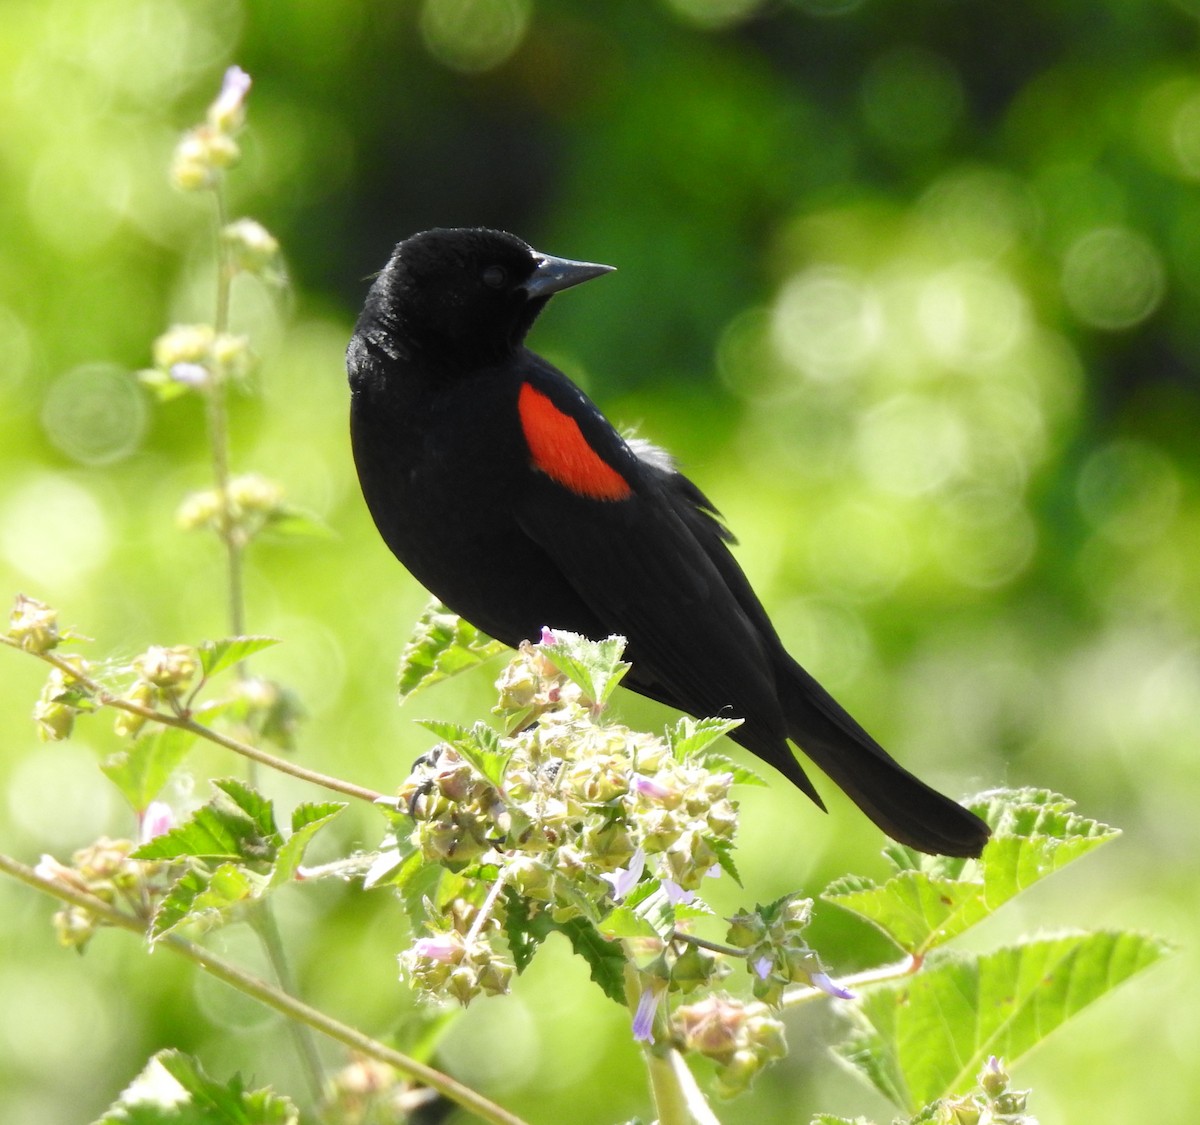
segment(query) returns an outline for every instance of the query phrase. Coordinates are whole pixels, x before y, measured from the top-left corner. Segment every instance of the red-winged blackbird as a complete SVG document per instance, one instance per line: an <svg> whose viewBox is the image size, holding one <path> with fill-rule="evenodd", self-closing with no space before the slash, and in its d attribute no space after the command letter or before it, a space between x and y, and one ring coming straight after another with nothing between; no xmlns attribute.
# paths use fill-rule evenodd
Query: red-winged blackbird
<svg viewBox="0 0 1200 1125"><path fill-rule="evenodd" d="M730 735L825 807L787 745L791 739L890 836L923 852L977 856L989 836L986 823L902 769L788 653L727 546L733 539L704 493L675 469L668 455L643 441L624 439L568 377L522 345L524 337L552 294L608 272L611 267L556 258L535 251L515 236L485 229L434 229L401 241L371 287L348 350L353 450L363 494L383 540L412 574L450 608L488 634L514 647L549 625L597 638L622 633L632 667L622 684L695 716L733 715L746 721Z"/></svg>

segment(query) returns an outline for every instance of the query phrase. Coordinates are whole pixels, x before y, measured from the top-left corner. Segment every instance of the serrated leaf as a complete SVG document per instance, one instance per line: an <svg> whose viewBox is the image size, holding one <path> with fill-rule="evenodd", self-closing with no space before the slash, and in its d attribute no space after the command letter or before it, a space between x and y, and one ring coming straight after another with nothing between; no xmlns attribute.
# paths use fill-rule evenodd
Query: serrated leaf
<svg viewBox="0 0 1200 1125"><path fill-rule="evenodd" d="M715 839L709 842L717 856L719 865L724 872L730 876L739 887L743 886L740 876L733 858L734 845L731 841L724 839Z"/></svg>
<svg viewBox="0 0 1200 1125"><path fill-rule="evenodd" d="M273 887L291 880L302 862L304 853L316 833L331 821L346 807L345 803L332 802L302 804L293 811L291 835L278 850L270 881Z"/></svg>
<svg viewBox="0 0 1200 1125"><path fill-rule="evenodd" d="M457 724L436 720L418 720L419 724L432 732L447 743L483 777L499 789L502 785L504 773L515 747L505 745L499 733L485 723L477 721L469 730Z"/></svg>
<svg viewBox="0 0 1200 1125"><path fill-rule="evenodd" d="M189 869L175 884L156 910L150 930L150 940L156 940L184 925L206 930L226 923L234 917L234 912L248 903L260 898L266 887L266 879L235 863L222 863L210 872L195 868Z"/></svg>
<svg viewBox="0 0 1200 1125"><path fill-rule="evenodd" d="M507 941L514 960L514 965L518 974L523 973L532 960L537 948L551 931L547 928L533 926L528 901L512 887L506 886L504 890L505 899L504 922Z"/></svg>
<svg viewBox="0 0 1200 1125"><path fill-rule="evenodd" d="M131 854L138 859L168 859L193 858L211 862L242 861L264 873L268 870L283 842L276 828L270 802L246 785L231 778L212 782L217 791L208 803L195 811L187 821L142 845Z"/></svg>
<svg viewBox="0 0 1200 1125"><path fill-rule="evenodd" d="M978 956L943 956L914 976L864 989L860 1002L851 1012L856 1029L836 1050L838 1055L898 1106L911 1114L934 1100L969 1089L985 1060L993 1054L1011 1065L1055 1028L1129 977L1159 960L1168 948L1156 938L1125 932L1101 932L1034 939Z"/></svg>
<svg viewBox="0 0 1200 1125"><path fill-rule="evenodd" d="M715 752L707 751L698 755L699 762L712 773L728 773L732 775L733 785L748 785L760 787L768 787L768 782L754 770L741 764L726 756Z"/></svg>
<svg viewBox="0 0 1200 1125"><path fill-rule="evenodd" d="M554 630L554 643L542 645L540 651L559 671L579 687L586 698L597 705L603 705L629 669L630 664L620 659L627 642L624 637L614 635L600 641L594 641L579 634Z"/></svg>
<svg viewBox="0 0 1200 1125"><path fill-rule="evenodd" d="M101 770L117 787L138 813L143 812L162 789L175 769L183 760L196 737L192 732L159 725L145 731L126 749L111 754L100 766Z"/></svg>
<svg viewBox="0 0 1200 1125"><path fill-rule="evenodd" d="M298 1125L299 1113L290 1100L267 1089L247 1091L239 1075L222 1085L208 1077L194 1059L176 1050L159 1051L95 1125Z"/></svg>
<svg viewBox="0 0 1200 1125"><path fill-rule="evenodd" d="M248 635L203 642L197 649L202 671L205 677L211 677L265 649L279 643L278 638Z"/></svg>
<svg viewBox="0 0 1200 1125"><path fill-rule="evenodd" d="M544 911L532 919L528 928L531 933L540 935L538 941L543 940L552 931L560 932L568 938L575 953L582 957L588 965L591 979L600 986L604 993L619 1004L625 1006L624 977L626 957L621 941L608 941L588 919L576 917L565 923L556 922Z"/></svg>
<svg viewBox="0 0 1200 1125"><path fill-rule="evenodd" d="M427 606L402 654L398 674L399 701L403 703L417 691L479 664L506 650L506 646L488 637L450 611L439 601L433 600Z"/></svg>
<svg viewBox="0 0 1200 1125"><path fill-rule="evenodd" d="M684 762L688 757L700 754L706 747L742 724L743 719L704 718L699 720L685 715L677 721L674 727L667 728L666 737L674 758L678 762ZM725 759L732 769L733 763L729 759Z"/></svg>
<svg viewBox="0 0 1200 1125"><path fill-rule="evenodd" d="M972 863L951 857L918 857L908 849L897 846L889 851L899 872L880 885L857 876L839 880L829 886L821 898L867 918L908 954L921 956L986 918L1016 894L1119 834L1115 829L1071 812L1072 802L1044 789L986 793L970 803L970 807L993 825L994 833L979 860Z"/></svg>

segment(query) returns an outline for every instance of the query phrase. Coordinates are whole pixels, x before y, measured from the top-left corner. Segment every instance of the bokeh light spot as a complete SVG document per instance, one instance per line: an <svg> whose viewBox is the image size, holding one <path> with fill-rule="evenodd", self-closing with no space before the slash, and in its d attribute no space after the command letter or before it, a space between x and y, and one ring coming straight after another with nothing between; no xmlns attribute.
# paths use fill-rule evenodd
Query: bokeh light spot
<svg viewBox="0 0 1200 1125"><path fill-rule="evenodd" d="M541 1049L539 1031L528 1008L517 996L509 996L503 1004L475 1004L452 1024L439 1046L439 1055L453 1073L470 1086L497 1092L518 1088L529 1081L537 1071ZM503 1043L503 1051L496 1047Z"/></svg>
<svg viewBox="0 0 1200 1125"><path fill-rule="evenodd" d="M954 365L969 366L974 361L998 358L1012 349L1027 323L1025 303L1019 290L1000 270L982 263L962 263L935 275L924 284L919 300L918 315L924 335L939 358Z"/></svg>
<svg viewBox="0 0 1200 1125"><path fill-rule="evenodd" d="M858 463L865 476L880 491L914 497L937 489L962 471L967 460L968 438L961 417L947 405L927 397L905 394L892 397L867 413L860 420L857 447Z"/></svg>
<svg viewBox="0 0 1200 1125"><path fill-rule="evenodd" d="M84 464L97 465L111 463L129 455L138 447L145 431L147 416L146 402L128 372L116 365L88 364L74 369L54 380L43 403L41 419L48 438L64 454Z"/></svg>
<svg viewBox="0 0 1200 1125"><path fill-rule="evenodd" d="M1166 285L1165 271L1159 252L1145 237L1127 228L1112 227L1092 230L1072 244L1065 258L1061 284L1067 304L1080 320L1097 328L1120 329L1136 325L1150 315L1162 300Z"/></svg>
<svg viewBox="0 0 1200 1125"><path fill-rule="evenodd" d="M923 223L930 228L940 244L974 256L996 257L1009 249L1036 224L1037 211L1029 190L1024 183L1009 173L986 167L958 168L935 181L922 196L918 204L918 213Z"/></svg>
<svg viewBox="0 0 1200 1125"><path fill-rule="evenodd" d="M1085 517L1107 540L1130 547L1155 541L1165 531L1178 510L1181 488L1177 473L1166 457L1150 446L1137 442L1122 440L1111 444L1093 454L1084 465L1080 473L1077 488L1078 503Z"/></svg>
<svg viewBox="0 0 1200 1125"><path fill-rule="evenodd" d="M823 588L836 591L856 600L873 600L885 596L902 580L911 568L912 554L906 525L892 513L877 506L852 502L831 509L816 520L810 531L810 567Z"/></svg>
<svg viewBox="0 0 1200 1125"><path fill-rule="evenodd" d="M7 801L10 821L26 834L32 848L53 853L64 860L76 849L111 830L115 791L97 769L95 753L77 740L65 745L57 745L26 756L19 761L8 784ZM30 723L28 740L33 743L35 737Z"/></svg>
<svg viewBox="0 0 1200 1125"><path fill-rule="evenodd" d="M1188 177L1200 179L1200 92L1187 100L1176 109L1171 124L1171 148L1180 168Z"/></svg>
<svg viewBox="0 0 1200 1125"><path fill-rule="evenodd" d="M531 15L530 0L425 0L420 13L420 30L427 49L434 58L452 69L468 73L487 71L499 65L512 55L524 38Z"/></svg>
<svg viewBox="0 0 1200 1125"><path fill-rule="evenodd" d="M1011 493L981 488L962 491L947 499L941 504L942 518L933 536L933 546L943 568L963 585L983 589L997 588L1013 580L1029 565L1037 545L1037 532L1032 519Z"/></svg>
<svg viewBox="0 0 1200 1125"><path fill-rule="evenodd" d="M717 29L731 26L751 16L762 5L762 0L667 0L668 6L684 19L701 27Z"/></svg>
<svg viewBox="0 0 1200 1125"><path fill-rule="evenodd" d="M806 375L819 380L831 380L856 372L868 361L883 333L883 318L879 299L863 281L850 271L830 266L817 266L798 274L785 284L775 305L772 326L774 341L782 357Z"/></svg>
<svg viewBox="0 0 1200 1125"><path fill-rule="evenodd" d="M10 490L0 506L0 551L8 562L47 594L57 593L82 579L105 562L109 551L109 528L102 509L90 492L63 475L44 473L26 479Z"/></svg>

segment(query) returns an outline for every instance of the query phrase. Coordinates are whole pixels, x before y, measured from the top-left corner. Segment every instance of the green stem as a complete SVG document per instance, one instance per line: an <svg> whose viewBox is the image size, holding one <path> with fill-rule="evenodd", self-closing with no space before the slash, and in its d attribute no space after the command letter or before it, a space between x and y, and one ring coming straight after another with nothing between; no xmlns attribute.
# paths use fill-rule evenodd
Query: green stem
<svg viewBox="0 0 1200 1125"><path fill-rule="evenodd" d="M679 1051L665 1042L643 1044L643 1053L658 1121L658 1125L720 1125ZM638 972L627 962L625 970L625 995L631 1014L637 1011L641 993L641 982ZM662 1021L656 1019L655 1032L663 1039Z"/></svg>
<svg viewBox="0 0 1200 1125"><path fill-rule="evenodd" d="M156 943L190 960L211 975L287 1017L300 1022L356 1051L386 1064L439 1092L455 1103L493 1125L528 1125L523 1120L445 1074L399 1052L310 1006L214 955L204 948L176 935L166 935ZM0 854L0 871L62 901L86 910L111 925L145 936L142 923L92 895L67 884L41 876L35 870L4 854Z"/></svg>
<svg viewBox="0 0 1200 1125"><path fill-rule="evenodd" d="M265 951L279 987L285 993L293 996L297 994L280 932L271 905L263 900L249 918ZM289 1019L287 1025L307 1078L314 1106L319 1105L324 1094L325 1074L311 1029L307 1024Z"/></svg>
<svg viewBox="0 0 1200 1125"><path fill-rule="evenodd" d="M146 720L186 731L267 767L340 794L371 803L381 800L385 796L377 791L300 766L288 760L274 755L197 722L189 716L160 711L110 693L101 683L53 652L29 653L10 637L0 635L0 644L34 656L59 669L83 686L97 705L110 707L136 715Z"/></svg>

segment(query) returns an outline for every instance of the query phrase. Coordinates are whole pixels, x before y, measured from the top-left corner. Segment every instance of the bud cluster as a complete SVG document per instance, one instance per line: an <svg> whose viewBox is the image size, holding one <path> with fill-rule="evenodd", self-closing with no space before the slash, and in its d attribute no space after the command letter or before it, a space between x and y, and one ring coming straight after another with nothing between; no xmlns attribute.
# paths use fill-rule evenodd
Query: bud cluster
<svg viewBox="0 0 1200 1125"><path fill-rule="evenodd" d="M552 665L553 648L526 644L499 678L500 712L535 721L515 735L497 740L507 761L500 786L491 782L452 745L444 743L422 759L401 789L400 797L417 822L412 839L426 858L457 869L476 860L502 865L509 885L549 910L558 922L581 914L580 896L595 902L613 894L613 875L642 858L650 875L692 892L719 863L718 846L734 837L737 804L729 798L732 774L711 772L698 764L676 761L664 739L599 721L589 699Z"/></svg>
<svg viewBox="0 0 1200 1125"><path fill-rule="evenodd" d="M148 917L151 903L170 888L169 864L130 859L130 854L137 845L130 840L101 838L73 854L70 866L65 865L48 855L43 856L36 869L41 877L59 882L95 897L110 905L130 912L139 917ZM87 909L70 904L53 917L56 932L61 945L82 951L104 922Z"/></svg>
<svg viewBox="0 0 1200 1125"><path fill-rule="evenodd" d="M481 993L492 995L507 993L514 970L512 963L485 938L475 934L473 929L465 933L455 929L448 929L417 940L400 957L401 967L418 991L432 998L452 998L464 1006Z"/></svg>
<svg viewBox="0 0 1200 1125"><path fill-rule="evenodd" d="M785 1056L786 1048L783 1024L759 1004L749 1004L717 992L695 1003L681 1006L675 1010L671 1022L672 1031L684 1047L704 1055L717 1063L716 1090L721 1097L731 1097L745 1090L759 1071L772 1062Z"/></svg>
<svg viewBox="0 0 1200 1125"><path fill-rule="evenodd" d="M52 669L33 709L33 716L39 738L45 741L60 741L69 738L73 730L75 718L80 712L93 710L94 705L89 691L82 681L63 668L57 666ZM87 663L82 657L71 655L62 658L63 662L81 675L86 675L88 671Z"/></svg>
<svg viewBox="0 0 1200 1125"><path fill-rule="evenodd" d="M205 121L187 132L176 147L171 168L171 180L179 189L191 191L216 187L224 170L237 163L241 152L235 138L245 121L245 100L252 81L246 72L235 66L226 71L221 91L216 99L208 108Z"/></svg>
<svg viewBox="0 0 1200 1125"><path fill-rule="evenodd" d="M808 945L803 935L811 919L812 900L793 894L754 912L742 912L731 918L727 940L730 945L746 951L746 963L753 979L753 995L770 1006L779 1006L785 989L789 984L803 984L816 987L836 997L847 999L852 995L834 984L825 973L815 952Z"/></svg>
<svg viewBox="0 0 1200 1125"><path fill-rule="evenodd" d="M169 397L191 390L206 391L216 385L245 379L254 368L255 358L246 336L218 332L209 324L183 324L173 326L156 339L153 348L154 367L138 374L142 382L161 397Z"/></svg>
<svg viewBox="0 0 1200 1125"><path fill-rule="evenodd" d="M979 1091L961 1097L942 1100L932 1108L933 1117L927 1118L935 1125L1037 1125L1037 1119L1025 1113L1029 1091L1013 1091L1009 1089L1010 1078L1001 1061L996 1056L990 1056L978 1077Z"/></svg>
<svg viewBox="0 0 1200 1125"><path fill-rule="evenodd" d="M61 639L57 624L57 610L46 604L23 594L18 594L11 612L8 637L18 643L25 651L39 656L55 648Z"/></svg>
<svg viewBox="0 0 1200 1125"><path fill-rule="evenodd" d="M242 546L259 534L263 527L287 514L282 486L258 474L244 474L230 479L225 490L211 489L190 493L175 514L177 523L186 530L208 528L236 536Z"/></svg>
<svg viewBox="0 0 1200 1125"><path fill-rule="evenodd" d="M399 804L415 821L409 842L426 860L467 876L483 869L521 898L531 915L544 911L559 925L584 916L595 923L623 900L644 877L658 879L675 900L690 898L705 876L719 870L720 849L732 840L736 826L736 803L730 798L731 772L712 772L693 760L677 760L664 739L600 721L598 705L578 683L555 667L555 638L548 636L542 645L525 644L498 679L499 713L522 730L507 737L477 728L436 747L419 761L399 791ZM475 993L442 962L432 963L428 953L450 939L440 933L417 942L424 953L406 953L404 965L423 990L451 995L464 1002Z"/></svg>

